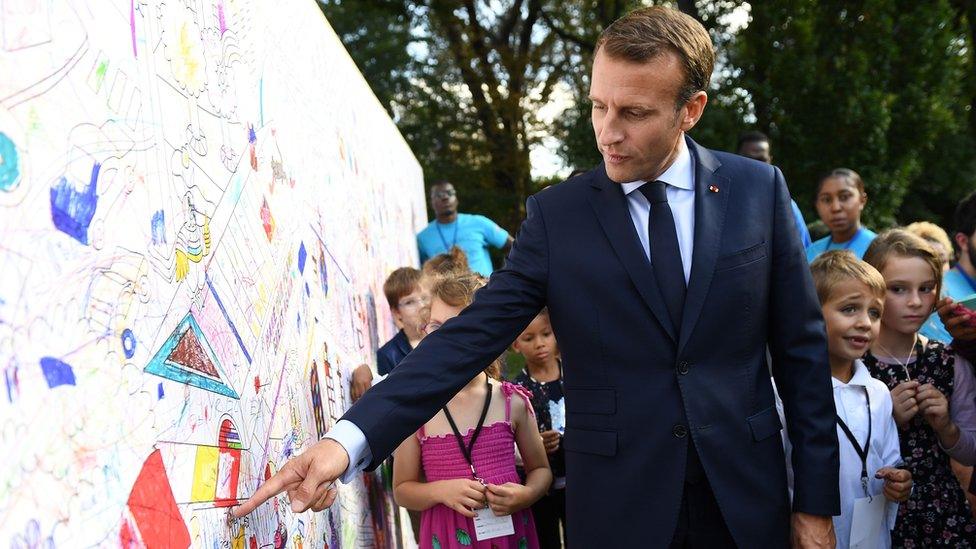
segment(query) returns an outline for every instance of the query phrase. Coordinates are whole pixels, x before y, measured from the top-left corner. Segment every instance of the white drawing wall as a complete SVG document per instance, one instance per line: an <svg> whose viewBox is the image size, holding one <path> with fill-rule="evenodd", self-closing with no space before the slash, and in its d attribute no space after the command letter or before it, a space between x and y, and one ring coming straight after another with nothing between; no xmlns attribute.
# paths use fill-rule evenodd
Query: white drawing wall
<svg viewBox="0 0 976 549"><path fill-rule="evenodd" d="M321 437L348 406L348 374L357 364L373 361L376 346L394 334L381 283L395 267L417 264L415 232L426 222L421 169L313 0L92 0L0 0L0 368L4 372L0 392L0 543L13 547L112 546L264 548L384 546L397 536L396 512L379 474L340 488L339 502L329 512L292 514L283 495L245 519L228 521L227 508L250 495L262 480Z"/></svg>

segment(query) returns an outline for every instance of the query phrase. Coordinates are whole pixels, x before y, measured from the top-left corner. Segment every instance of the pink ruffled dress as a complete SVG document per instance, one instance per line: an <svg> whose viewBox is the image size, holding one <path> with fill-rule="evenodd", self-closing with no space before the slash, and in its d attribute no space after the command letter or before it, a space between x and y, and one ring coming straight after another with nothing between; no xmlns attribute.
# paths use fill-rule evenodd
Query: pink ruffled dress
<svg viewBox="0 0 976 549"><path fill-rule="evenodd" d="M468 518L439 503L421 513L420 549L474 548L479 549L538 549L536 529L530 508L523 509L512 515L515 534L483 541L476 540L473 519ZM524 400L529 411L533 414L528 394L522 387L503 381L500 387L505 398L505 420L484 425L472 451L472 458L477 474L490 484L522 483L515 466L515 446L514 431L510 422L511 398L516 394ZM423 470L428 482L472 477L470 469L453 434L426 436L422 427L417 434L420 441ZM469 429L464 436L465 444L469 442L474 429Z"/></svg>

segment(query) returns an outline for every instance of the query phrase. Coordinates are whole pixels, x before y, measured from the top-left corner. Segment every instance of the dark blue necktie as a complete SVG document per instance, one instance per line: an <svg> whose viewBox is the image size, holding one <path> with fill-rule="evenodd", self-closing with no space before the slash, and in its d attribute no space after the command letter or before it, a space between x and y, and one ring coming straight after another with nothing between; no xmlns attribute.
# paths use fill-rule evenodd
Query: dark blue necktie
<svg viewBox="0 0 976 549"><path fill-rule="evenodd" d="M667 200L666 183L662 181L653 181L643 185L638 189L650 201L650 215L648 231L651 262L653 271L676 332L680 331L686 288L683 266L673 216Z"/></svg>

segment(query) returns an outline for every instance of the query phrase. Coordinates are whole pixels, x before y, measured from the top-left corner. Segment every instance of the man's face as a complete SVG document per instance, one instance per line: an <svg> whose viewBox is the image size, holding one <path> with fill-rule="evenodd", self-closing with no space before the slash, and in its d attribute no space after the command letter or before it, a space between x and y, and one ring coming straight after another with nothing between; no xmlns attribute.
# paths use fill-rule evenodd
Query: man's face
<svg viewBox="0 0 976 549"><path fill-rule="evenodd" d="M458 201L456 191L451 183L434 186L431 190L430 195L430 201L431 207L437 216L448 215L455 213L458 207Z"/></svg>
<svg viewBox="0 0 976 549"><path fill-rule="evenodd" d="M594 59L590 92L592 104L591 117L598 147L604 159L607 173L611 180L621 183L639 180L653 180L663 172L676 156L683 132L692 129L700 117L707 99L704 92L699 92L679 110L675 107L680 88L684 81L684 71L678 56L670 51L649 61L641 63L614 58L600 50Z"/></svg>
<svg viewBox="0 0 976 549"><path fill-rule="evenodd" d="M743 143L738 152L739 155L766 163L771 163L771 155L769 141L751 141Z"/></svg>

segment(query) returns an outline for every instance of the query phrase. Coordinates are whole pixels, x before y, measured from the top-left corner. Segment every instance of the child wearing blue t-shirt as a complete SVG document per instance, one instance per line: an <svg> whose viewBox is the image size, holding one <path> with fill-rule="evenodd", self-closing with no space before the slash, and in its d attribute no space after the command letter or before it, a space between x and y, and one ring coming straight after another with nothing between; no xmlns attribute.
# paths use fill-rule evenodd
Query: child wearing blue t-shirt
<svg viewBox="0 0 976 549"><path fill-rule="evenodd" d="M819 180L816 196L816 207L818 215L830 231L829 235L812 243L807 249L807 257L810 262L826 251L839 249L852 251L858 259L862 258L870 243L877 234L861 225L860 217L867 200L863 179L855 171L845 168L836 168Z"/></svg>

